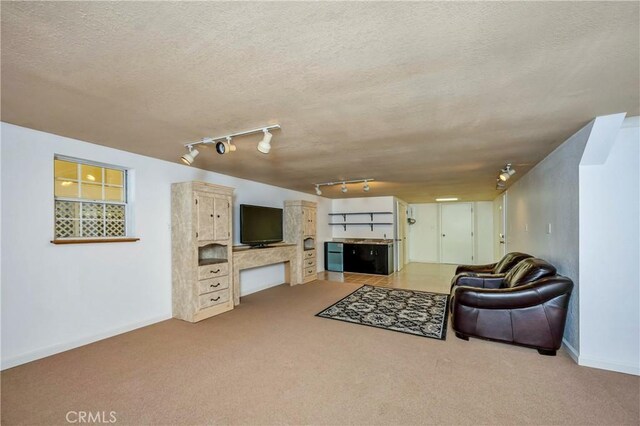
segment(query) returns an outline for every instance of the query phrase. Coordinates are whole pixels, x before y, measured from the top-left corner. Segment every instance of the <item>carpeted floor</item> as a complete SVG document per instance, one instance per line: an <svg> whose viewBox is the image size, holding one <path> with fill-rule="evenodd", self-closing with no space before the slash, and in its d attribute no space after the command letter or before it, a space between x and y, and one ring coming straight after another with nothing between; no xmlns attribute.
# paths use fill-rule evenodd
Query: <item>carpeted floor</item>
<svg viewBox="0 0 640 426"><path fill-rule="evenodd" d="M543 357L533 350L472 339L468 343L453 336L443 341L319 318L313 315L356 289L362 284L319 282L296 287L280 286L247 296L235 310L197 324L170 320L2 372L2 424L64 424L67 411L116 411L117 424L435 424L639 424L639 377L577 366L562 350L557 357Z"/></svg>

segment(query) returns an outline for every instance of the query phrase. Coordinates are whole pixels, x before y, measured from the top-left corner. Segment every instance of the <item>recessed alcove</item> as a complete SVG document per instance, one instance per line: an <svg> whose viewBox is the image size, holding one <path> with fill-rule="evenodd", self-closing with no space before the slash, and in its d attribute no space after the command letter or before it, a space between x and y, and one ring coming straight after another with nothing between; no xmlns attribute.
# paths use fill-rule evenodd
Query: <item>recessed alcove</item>
<svg viewBox="0 0 640 426"><path fill-rule="evenodd" d="M222 245L213 243L199 247L198 248L198 262L199 266L215 264L220 263L225 263L229 261L227 257L228 253L227 249L227 245Z"/></svg>
<svg viewBox="0 0 640 426"><path fill-rule="evenodd" d="M315 239L313 238L305 238L303 242L303 249L306 250L311 250L315 249Z"/></svg>

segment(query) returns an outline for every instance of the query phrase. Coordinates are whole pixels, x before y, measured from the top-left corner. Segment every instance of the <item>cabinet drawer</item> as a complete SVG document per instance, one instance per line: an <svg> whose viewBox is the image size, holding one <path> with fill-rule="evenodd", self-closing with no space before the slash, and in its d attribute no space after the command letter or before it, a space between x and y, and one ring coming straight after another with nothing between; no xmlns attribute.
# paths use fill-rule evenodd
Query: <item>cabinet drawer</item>
<svg viewBox="0 0 640 426"><path fill-rule="evenodd" d="M202 266L198 267L198 279L203 280L216 277L228 275L228 263L221 263L215 264Z"/></svg>
<svg viewBox="0 0 640 426"><path fill-rule="evenodd" d="M310 258L312 259L305 259L304 262L304 266L302 267L306 268L315 266L316 262L315 258Z"/></svg>
<svg viewBox="0 0 640 426"><path fill-rule="evenodd" d="M316 270L315 266L311 267L306 267L304 270L304 276L305 278L316 275Z"/></svg>
<svg viewBox="0 0 640 426"><path fill-rule="evenodd" d="M305 251L304 252L304 259L306 259L315 258L316 256L315 250L307 250Z"/></svg>
<svg viewBox="0 0 640 426"><path fill-rule="evenodd" d="M211 279L206 280L202 280L198 282L199 288L199 294L203 294L221 290L229 288L229 276L222 276Z"/></svg>
<svg viewBox="0 0 640 426"><path fill-rule="evenodd" d="M215 292L209 293L199 296L199 305L200 309L203 309L212 306L228 302L230 297L230 292L228 288L224 290L217 291Z"/></svg>

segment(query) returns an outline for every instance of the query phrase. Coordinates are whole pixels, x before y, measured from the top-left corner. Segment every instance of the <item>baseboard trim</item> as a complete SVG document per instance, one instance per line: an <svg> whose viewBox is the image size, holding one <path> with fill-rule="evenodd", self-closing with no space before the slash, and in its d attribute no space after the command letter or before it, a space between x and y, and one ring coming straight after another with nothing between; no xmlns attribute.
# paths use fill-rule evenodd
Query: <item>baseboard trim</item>
<svg viewBox="0 0 640 426"><path fill-rule="evenodd" d="M578 364L579 364L579 353L567 340L563 338L562 343L565 347L566 350L570 357Z"/></svg>
<svg viewBox="0 0 640 426"><path fill-rule="evenodd" d="M640 376L640 367L637 365L623 364L592 358L581 356L579 361L579 365L586 367L595 368L612 371L639 376Z"/></svg>
<svg viewBox="0 0 640 426"><path fill-rule="evenodd" d="M42 348L26 353L8 358L2 358L1 363L0 370L4 370L33 361L73 349L101 340L131 331L163 321L172 318L171 314L167 314L123 326L68 342L54 345Z"/></svg>

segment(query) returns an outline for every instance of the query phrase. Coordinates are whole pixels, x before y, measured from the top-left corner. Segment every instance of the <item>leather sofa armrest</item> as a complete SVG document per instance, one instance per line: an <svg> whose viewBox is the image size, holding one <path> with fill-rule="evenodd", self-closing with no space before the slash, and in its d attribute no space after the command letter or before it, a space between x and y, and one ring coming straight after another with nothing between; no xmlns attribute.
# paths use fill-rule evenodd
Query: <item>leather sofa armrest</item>
<svg viewBox="0 0 640 426"><path fill-rule="evenodd" d="M525 308L538 305L557 297L571 292L573 285L572 281L563 277L550 277L519 287L500 289L476 288L460 286L455 288L454 292L455 302L466 306L483 309L516 309Z"/></svg>
<svg viewBox="0 0 640 426"><path fill-rule="evenodd" d="M456 269L455 275L462 273L468 272L475 273L491 273L494 269L497 263L492 264L478 265L459 265Z"/></svg>

